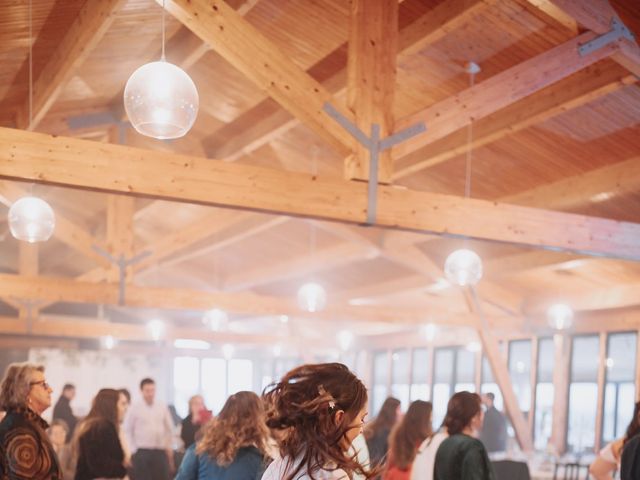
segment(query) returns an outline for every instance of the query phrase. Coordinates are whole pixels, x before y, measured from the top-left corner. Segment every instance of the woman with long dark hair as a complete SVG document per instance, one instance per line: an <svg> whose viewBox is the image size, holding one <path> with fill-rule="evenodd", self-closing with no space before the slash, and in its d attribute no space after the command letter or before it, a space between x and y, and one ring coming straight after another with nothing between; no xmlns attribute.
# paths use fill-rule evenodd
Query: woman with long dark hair
<svg viewBox="0 0 640 480"><path fill-rule="evenodd" d="M434 480L494 480L494 473L485 448L481 441L475 438L483 424L483 411L479 394L463 391L453 395L449 401L443 425L447 430L449 437L441 443L436 454L434 472Z"/></svg>
<svg viewBox="0 0 640 480"><path fill-rule="evenodd" d="M124 464L125 458L119 437L119 428L127 408L127 400L124 394L114 389L101 389L94 399L89 413L76 430L74 442L74 450L77 455L77 462L75 480L90 480L98 478L107 478L112 479L125 477L127 472Z"/></svg>
<svg viewBox="0 0 640 480"><path fill-rule="evenodd" d="M589 471L594 480L611 480L615 471L619 469L622 455L623 449L630 439L640 433L640 402L635 403L633 416L626 430L624 437L615 440L606 445L600 452L598 456L590 466Z"/></svg>
<svg viewBox="0 0 640 480"><path fill-rule="evenodd" d="M219 414L202 427L202 438L187 450L175 480L256 480L263 470L268 434L262 401L254 392L242 391L229 397Z"/></svg>
<svg viewBox="0 0 640 480"><path fill-rule="evenodd" d="M364 430L364 434L369 452L371 463L374 467L383 463L389 449L388 438L392 429L398 420L401 402L396 398L388 396L385 400L376 418L371 421Z"/></svg>
<svg viewBox="0 0 640 480"><path fill-rule="evenodd" d="M272 462L263 476L262 480L347 480L355 473L371 478L374 474L358 462L355 454L349 452L353 439L361 432L367 412L367 392L363 383L344 365L337 363L302 365L287 373L281 381L269 387L264 396L267 407L267 425L278 433L278 446L281 457Z"/></svg>
<svg viewBox="0 0 640 480"><path fill-rule="evenodd" d="M383 478L385 480L409 480L411 475L412 467L418 449L424 440L432 434L431 418L432 406L430 402L420 400L416 400L410 404L409 408L401 421L395 426L390 435L389 440L390 447L387 465Z"/></svg>

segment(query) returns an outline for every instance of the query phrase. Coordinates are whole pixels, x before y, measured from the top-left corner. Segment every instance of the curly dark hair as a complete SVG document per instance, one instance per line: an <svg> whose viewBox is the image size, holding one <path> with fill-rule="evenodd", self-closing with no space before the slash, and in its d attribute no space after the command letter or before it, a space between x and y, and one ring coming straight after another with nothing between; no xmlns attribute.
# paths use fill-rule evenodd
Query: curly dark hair
<svg viewBox="0 0 640 480"><path fill-rule="evenodd" d="M357 426L353 425L359 412L367 405L367 391L364 385L345 365L338 363L302 365L290 371L277 383L266 388L264 396L267 408L267 426L277 432L279 450L282 457L288 459L286 480L293 480L306 470L307 475L313 480L319 471L330 469L336 470L342 469L350 476L356 472L370 479L379 472L370 471L357 461L356 455L347 453L346 434ZM342 410L342 419L337 421L336 416Z"/></svg>
<svg viewBox="0 0 640 480"><path fill-rule="evenodd" d="M471 421L481 410L481 397L477 394L466 391L462 391L454 394L448 402L447 412L443 424L450 436L460 433L469 425Z"/></svg>
<svg viewBox="0 0 640 480"><path fill-rule="evenodd" d="M432 408L431 402L417 400L411 403L407 412L401 421L395 426L390 435L390 452L394 464L402 470L406 470L413 462L416 456L419 445L428 437L432 434L431 418Z"/></svg>
<svg viewBox="0 0 640 480"><path fill-rule="evenodd" d="M248 446L255 446L265 456L267 439L269 434L265 422L265 414L262 401L255 393L247 391L241 391L229 397L219 414L205 425L202 439L197 443L196 450L197 454L205 453L221 466L228 466L235 458L240 448Z"/></svg>

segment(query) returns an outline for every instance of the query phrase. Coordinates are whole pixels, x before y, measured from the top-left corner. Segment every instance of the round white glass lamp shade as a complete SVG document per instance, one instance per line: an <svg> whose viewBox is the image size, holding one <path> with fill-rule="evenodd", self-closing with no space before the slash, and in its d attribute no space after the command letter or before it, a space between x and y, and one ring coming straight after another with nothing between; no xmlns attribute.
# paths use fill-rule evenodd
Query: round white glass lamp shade
<svg viewBox="0 0 640 480"><path fill-rule="evenodd" d="M226 312L220 309L215 308L206 312L203 318L203 323L209 326L210 329L214 331L222 331L228 329L228 316Z"/></svg>
<svg viewBox="0 0 640 480"><path fill-rule="evenodd" d="M298 304L301 309L308 312L317 312L322 310L326 305L327 298L326 293L323 287L316 283L307 283L299 288L297 295Z"/></svg>
<svg viewBox="0 0 640 480"><path fill-rule="evenodd" d="M140 134L158 139L172 139L184 136L192 127L197 115L199 104L199 97L195 84L187 74L180 68L165 61L158 61L146 64L138 68L127 81L124 92L124 105L129 120L133 126Z"/></svg>
<svg viewBox="0 0 640 480"><path fill-rule="evenodd" d="M23 197L12 204L9 211L8 218L9 225L12 236L19 240L26 241L31 243L47 241L53 234L55 227L55 216L53 210L48 203L41 199L36 197Z"/></svg>
<svg viewBox="0 0 640 480"><path fill-rule="evenodd" d="M573 322L574 313L571 307L565 304L555 304L550 307L547 311L547 316L550 326L558 330L562 330L570 328Z"/></svg>
<svg viewBox="0 0 640 480"><path fill-rule="evenodd" d="M481 278L483 273L482 262L479 256L471 250L465 249L460 249L451 253L447 258L445 262L445 275L448 281L459 286L474 285L478 283Z"/></svg>

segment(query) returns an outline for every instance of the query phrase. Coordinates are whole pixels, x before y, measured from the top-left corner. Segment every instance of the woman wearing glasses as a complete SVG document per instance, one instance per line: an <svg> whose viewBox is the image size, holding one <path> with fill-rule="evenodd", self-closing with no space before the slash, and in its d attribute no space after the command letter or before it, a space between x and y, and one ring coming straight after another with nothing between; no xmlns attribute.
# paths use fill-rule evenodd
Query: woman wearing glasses
<svg viewBox="0 0 640 480"><path fill-rule="evenodd" d="M47 422L41 418L41 414L50 407L52 390L44 379L44 366L25 363L10 364L0 385L0 410L6 411L6 415L0 424L0 478L9 478L19 480L59 480L63 478L54 449L46 433L48 426Z"/></svg>

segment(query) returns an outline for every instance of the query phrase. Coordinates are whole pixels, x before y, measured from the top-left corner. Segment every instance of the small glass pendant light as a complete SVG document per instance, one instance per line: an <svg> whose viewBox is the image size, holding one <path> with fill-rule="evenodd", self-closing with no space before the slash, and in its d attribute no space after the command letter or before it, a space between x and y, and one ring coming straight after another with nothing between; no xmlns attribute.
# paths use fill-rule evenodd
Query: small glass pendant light
<svg viewBox="0 0 640 480"><path fill-rule="evenodd" d="M303 285L298 289L297 298L298 304L301 309L308 312L317 312L323 310L326 305L327 297L325 289L321 285L311 282Z"/></svg>
<svg viewBox="0 0 640 480"><path fill-rule="evenodd" d="M13 203L9 211L8 220L10 229L12 236L19 240L31 243L42 242L47 241L53 234L55 227L55 216L53 210L48 203L41 199L36 197L28 196L30 197L24 197Z"/></svg>
<svg viewBox="0 0 640 480"><path fill-rule="evenodd" d="M473 251L468 249L460 249L451 253L447 258L445 264L445 277L452 283L459 286L476 285L482 277L483 271L481 258Z"/></svg>

